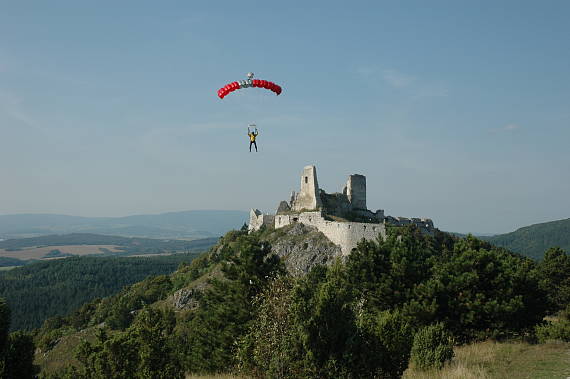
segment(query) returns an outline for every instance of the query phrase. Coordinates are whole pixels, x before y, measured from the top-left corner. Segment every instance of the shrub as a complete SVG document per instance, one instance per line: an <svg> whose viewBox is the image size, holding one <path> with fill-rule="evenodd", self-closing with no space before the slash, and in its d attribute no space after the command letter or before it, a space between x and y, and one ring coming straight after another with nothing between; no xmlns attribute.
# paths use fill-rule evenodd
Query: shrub
<svg viewBox="0 0 570 379"><path fill-rule="evenodd" d="M453 341L451 336L442 323L438 323L426 327L417 332L414 338L411 354L411 360L418 368L423 369L435 368L439 369L443 367L444 363L452 359L454 355L453 348Z"/></svg>
<svg viewBox="0 0 570 379"><path fill-rule="evenodd" d="M255 377L283 378L300 376L299 361L303 358L300 352L298 338L294 324L293 315L291 311L293 282L290 277L282 276L271 282L266 290L257 297L255 301L258 305L257 317L250 327L247 335L238 342L237 360L240 372Z"/></svg>
<svg viewBox="0 0 570 379"><path fill-rule="evenodd" d="M560 312L560 317L562 320L569 321L570 323L570 304L568 304L565 309Z"/></svg>
<svg viewBox="0 0 570 379"><path fill-rule="evenodd" d="M536 326L536 333L539 343L545 343L550 340L558 340L566 342L570 342L570 321L564 319L557 322L548 322L545 324Z"/></svg>
<svg viewBox="0 0 570 379"><path fill-rule="evenodd" d="M366 325L366 319L361 327L368 338L365 338L366 344L366 349L371 350L367 353L361 354L367 361L365 367L372 369L378 369L382 377L401 377L408 366L413 340L413 330L410 321L398 311L383 311L371 320L372 324Z"/></svg>

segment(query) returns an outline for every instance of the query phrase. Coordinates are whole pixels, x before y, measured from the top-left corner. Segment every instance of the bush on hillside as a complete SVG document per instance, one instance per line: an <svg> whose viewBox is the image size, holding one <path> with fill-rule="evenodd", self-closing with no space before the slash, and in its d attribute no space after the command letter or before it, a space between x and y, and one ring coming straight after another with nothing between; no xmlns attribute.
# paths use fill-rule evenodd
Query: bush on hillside
<svg viewBox="0 0 570 379"><path fill-rule="evenodd" d="M544 343L555 340L557 341L570 342L570 321L564 319L556 322L548 322L542 325L536 325L536 334L537 338L540 343Z"/></svg>
<svg viewBox="0 0 570 379"><path fill-rule="evenodd" d="M292 292L294 281L291 277L283 276L271 282L266 290L258 296L255 302L257 306L257 315L248 332L238 343L237 362L240 373L254 377L286 378L299 377L301 371L298 364L301 360L300 345L291 310L292 303Z"/></svg>
<svg viewBox="0 0 570 379"><path fill-rule="evenodd" d="M367 344L367 348L378 352L375 354L368 354L368 358L381 362L378 372L382 377L401 377L408 366L410 358L413 341L413 327L409 319L400 312L396 310L394 311L383 311L371 319L372 323L366 325L366 321L361 326L365 334L369 333L366 339ZM365 315L363 320L367 320Z"/></svg>
<svg viewBox="0 0 570 379"><path fill-rule="evenodd" d="M411 359L415 366L421 369L427 369L434 368L438 369L442 368L444 364L452 359L454 355L453 348L453 339L442 323L437 323L423 328L415 335L411 353Z"/></svg>
<svg viewBox="0 0 570 379"><path fill-rule="evenodd" d="M460 342L467 342L475 339L496 338L510 336L530 330L543 319L547 309L545 292L539 287L539 277L534 261L500 249L488 248L483 241L470 237L455 243L453 251L446 257L437 261L431 268L432 274L431 278L417 287L415 292L418 296L414 300L428 305L435 304L432 315L427 314L427 321L444 323Z"/></svg>
<svg viewBox="0 0 570 379"><path fill-rule="evenodd" d="M556 247L547 250L542 261L538 264L538 271L541 279L540 284L543 289L547 292L547 298L549 301L550 311L554 313L565 308L570 302L570 254L565 253L561 248Z"/></svg>

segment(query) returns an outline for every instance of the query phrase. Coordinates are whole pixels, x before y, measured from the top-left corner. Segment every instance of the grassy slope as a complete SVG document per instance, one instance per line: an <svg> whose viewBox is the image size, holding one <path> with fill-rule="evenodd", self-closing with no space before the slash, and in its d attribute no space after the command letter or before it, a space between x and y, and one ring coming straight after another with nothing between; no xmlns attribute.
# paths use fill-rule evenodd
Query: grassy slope
<svg viewBox="0 0 570 379"><path fill-rule="evenodd" d="M570 376L570 343L554 343L532 345L518 342L508 342L500 343L488 341L459 347L455 349L456 356L452 362L441 370L428 371L424 372L410 368L404 373L404 378L410 379L461 378L563 378Z"/></svg>
<svg viewBox="0 0 570 379"><path fill-rule="evenodd" d="M77 365L80 363L74 357L74 352L82 341L95 342L96 340L96 333L97 327L92 327L76 333L68 335L62 337L54 348L46 352L36 353L34 363L42 368L42 373L50 373L62 369L70 364Z"/></svg>

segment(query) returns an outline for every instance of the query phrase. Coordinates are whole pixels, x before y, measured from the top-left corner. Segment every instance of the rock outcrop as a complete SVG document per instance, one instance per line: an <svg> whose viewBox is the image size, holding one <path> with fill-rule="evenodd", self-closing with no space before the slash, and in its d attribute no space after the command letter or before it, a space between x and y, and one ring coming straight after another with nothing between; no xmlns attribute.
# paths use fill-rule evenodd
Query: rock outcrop
<svg viewBox="0 0 570 379"><path fill-rule="evenodd" d="M330 241L323 233L319 232L317 228L300 223L296 223L284 228L280 229L269 235L269 240L272 252L282 259L289 273L297 276L309 272L312 267L316 265L324 265L331 264L337 257L342 257L341 248Z"/></svg>

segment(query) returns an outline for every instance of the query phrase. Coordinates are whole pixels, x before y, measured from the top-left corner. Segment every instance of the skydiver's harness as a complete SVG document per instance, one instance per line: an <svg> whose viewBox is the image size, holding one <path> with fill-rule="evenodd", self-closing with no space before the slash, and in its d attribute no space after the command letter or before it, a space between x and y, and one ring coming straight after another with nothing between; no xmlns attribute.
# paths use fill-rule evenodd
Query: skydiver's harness
<svg viewBox="0 0 570 379"><path fill-rule="evenodd" d="M256 136L259 134L257 133L248 133L248 135L250 138L250 142L255 142L256 138Z"/></svg>
<svg viewBox="0 0 570 379"><path fill-rule="evenodd" d="M251 132L249 128L248 129L248 135L250 138L250 142L253 143L256 141L256 138L259 133L256 127L254 131L255 132Z"/></svg>
<svg viewBox="0 0 570 379"><path fill-rule="evenodd" d="M254 145L257 152L257 149L256 138L259 133L256 127L254 131L255 132L251 132L248 126L248 135L250 138L250 142L249 149L251 153L251 149L252 145Z"/></svg>

